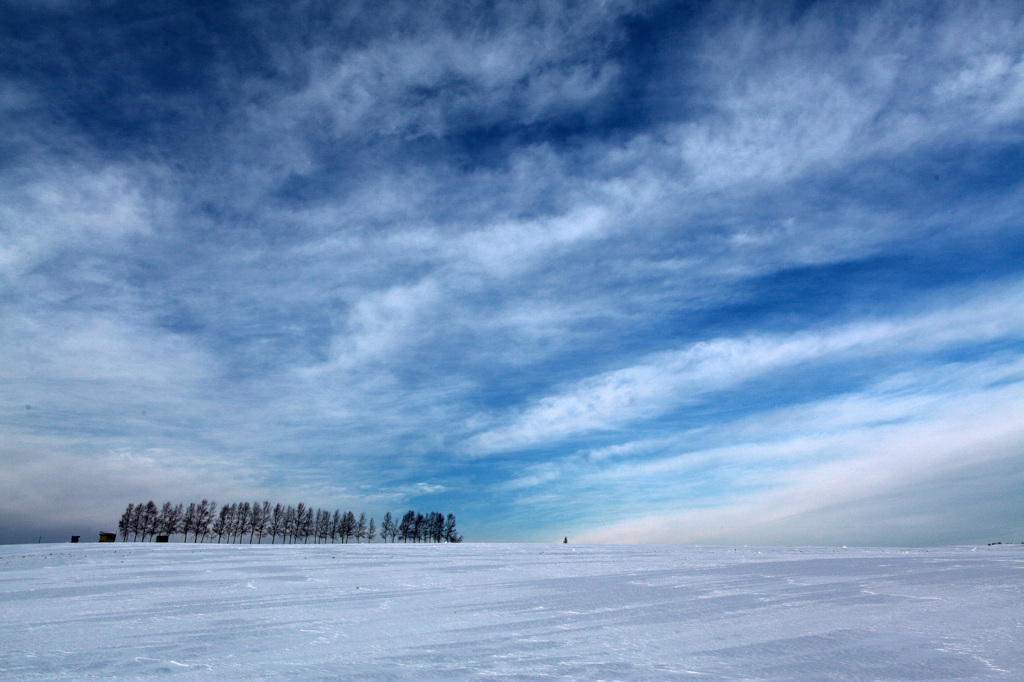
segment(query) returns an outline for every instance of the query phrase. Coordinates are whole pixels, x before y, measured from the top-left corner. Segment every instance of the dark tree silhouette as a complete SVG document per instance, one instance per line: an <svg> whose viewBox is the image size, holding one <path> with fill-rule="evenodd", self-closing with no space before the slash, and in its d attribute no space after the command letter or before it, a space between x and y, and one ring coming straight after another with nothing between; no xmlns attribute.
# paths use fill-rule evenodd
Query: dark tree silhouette
<svg viewBox="0 0 1024 682"><path fill-rule="evenodd" d="M286 545L295 542L295 532L296 524L295 520L299 513L297 509L290 504L285 511L285 518L282 524L282 529L283 541Z"/></svg>
<svg viewBox="0 0 1024 682"><path fill-rule="evenodd" d="M304 544L308 543L309 537L313 534L314 528L314 513L312 507L307 507L301 523L301 531Z"/></svg>
<svg viewBox="0 0 1024 682"><path fill-rule="evenodd" d="M331 517L329 533L332 544L335 542L340 533L342 522L342 514L339 509L336 509Z"/></svg>
<svg viewBox="0 0 1024 682"><path fill-rule="evenodd" d="M166 502L161 509L158 527L158 533L169 537L178 533L181 527L184 514L182 504L172 505L172 502Z"/></svg>
<svg viewBox="0 0 1024 682"><path fill-rule="evenodd" d="M367 516L362 512L359 518L355 525L354 533L357 543L367 535Z"/></svg>
<svg viewBox="0 0 1024 682"><path fill-rule="evenodd" d="M394 541L395 533L395 525L390 512L387 511L382 521L380 531L379 531L382 541L387 542L389 537Z"/></svg>
<svg viewBox="0 0 1024 682"><path fill-rule="evenodd" d="M271 510L269 501L265 501L261 504L253 503L253 532L250 536L250 545L254 536L256 536L258 545L262 543L262 539L266 534L267 525L270 519Z"/></svg>
<svg viewBox="0 0 1024 682"><path fill-rule="evenodd" d="M302 536L303 527L305 522L306 507L304 503L300 503L296 506L295 517L292 528L292 543L297 542Z"/></svg>
<svg viewBox="0 0 1024 682"><path fill-rule="evenodd" d="M284 514L285 510L280 503L276 503L270 515L268 526L268 533L271 537L272 544L276 541L276 537L281 531L284 518Z"/></svg>
<svg viewBox="0 0 1024 682"><path fill-rule="evenodd" d="M186 509L183 517L182 524L183 542L187 542L188 538L188 534L192 531L196 521L197 509L197 504L192 501Z"/></svg>
<svg viewBox="0 0 1024 682"><path fill-rule="evenodd" d="M204 542L210 531L211 525L217 513L217 506L215 502L204 499L200 504L197 513L197 518L194 530L195 537L193 542Z"/></svg>
<svg viewBox="0 0 1024 682"><path fill-rule="evenodd" d="M329 512L321 508L318 508L315 515L315 541L318 543L326 543L329 534L331 517Z"/></svg>
<svg viewBox="0 0 1024 682"><path fill-rule="evenodd" d="M415 527L416 511L410 510L404 514L398 528L398 536L406 543L411 537L415 542L414 525Z"/></svg>
<svg viewBox="0 0 1024 682"><path fill-rule="evenodd" d="M343 543L347 543L355 531L356 524L356 520L353 512L351 510L343 513L340 531L340 535Z"/></svg>
<svg viewBox="0 0 1024 682"><path fill-rule="evenodd" d="M157 532L158 526L160 520L159 509L151 499L145 506L142 519L142 538L144 542L147 536L152 539L153 535Z"/></svg>
<svg viewBox="0 0 1024 682"><path fill-rule="evenodd" d="M127 543L127 537L131 529L131 517L135 507L134 503L129 503L125 511L120 518L118 525L118 529L122 536L122 541Z"/></svg>
<svg viewBox="0 0 1024 682"><path fill-rule="evenodd" d="M441 543L444 539L444 515L435 511L428 513L426 521L427 535L434 543Z"/></svg>
<svg viewBox="0 0 1024 682"><path fill-rule="evenodd" d="M416 513L413 525L413 533L414 541L419 542L425 540L425 529L426 531L425 516L421 513Z"/></svg>
<svg viewBox="0 0 1024 682"><path fill-rule="evenodd" d="M230 534L231 527L234 514L234 504L226 505L221 508L218 516L212 527L212 531L217 537L217 543L220 544L223 537Z"/></svg>
<svg viewBox="0 0 1024 682"><path fill-rule="evenodd" d="M447 516L444 527L444 533L445 541L451 543L457 543L462 541L462 536L457 533L456 528L456 519L454 514L450 513Z"/></svg>
<svg viewBox="0 0 1024 682"><path fill-rule="evenodd" d="M364 538L371 543L378 535L383 542L395 542L399 537L404 542L460 542L463 537L456 532L454 514L444 515L435 511L424 514L409 509L398 523L392 512L386 512L378 530L373 518L361 512L357 518L353 510L343 513L336 509L332 515L327 509L310 507L303 503L286 507L279 503L271 507L270 501L231 503L218 509L215 502L204 499L200 503L178 504L166 502L159 509L152 500L146 503L129 503L116 525L124 543L130 534L134 542L151 540L157 535L172 536L181 533L184 541L205 542L208 535L216 535L218 543L246 542L246 534L249 544L269 536L273 545L279 535L285 544L308 543L312 536L315 545L339 539L345 544L353 539L359 544Z"/></svg>
<svg viewBox="0 0 1024 682"><path fill-rule="evenodd" d="M139 503L132 506L132 510L128 522L128 529L132 536L133 542L137 541L138 535L142 526L142 520L144 509L144 503Z"/></svg>

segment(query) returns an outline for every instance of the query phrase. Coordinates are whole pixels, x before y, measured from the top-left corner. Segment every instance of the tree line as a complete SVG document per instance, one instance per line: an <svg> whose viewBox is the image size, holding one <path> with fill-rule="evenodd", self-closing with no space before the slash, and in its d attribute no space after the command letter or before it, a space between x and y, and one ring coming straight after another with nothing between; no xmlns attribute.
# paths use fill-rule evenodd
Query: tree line
<svg viewBox="0 0 1024 682"><path fill-rule="evenodd" d="M205 500L187 505L166 502L159 508L153 501L137 504L129 503L118 524L118 530L123 542L152 540L159 536L182 535L185 543L191 535L192 542L216 542L260 544L267 537L273 545L279 538L287 544L327 543L372 541L378 537L384 542L461 542L463 538L457 532L455 514L444 515L438 512L423 514L410 509L400 520L387 511L378 529L373 518L361 513L358 518L350 511L315 509L302 503L287 506L277 503L272 508L269 501L233 503L218 508L215 502Z"/></svg>

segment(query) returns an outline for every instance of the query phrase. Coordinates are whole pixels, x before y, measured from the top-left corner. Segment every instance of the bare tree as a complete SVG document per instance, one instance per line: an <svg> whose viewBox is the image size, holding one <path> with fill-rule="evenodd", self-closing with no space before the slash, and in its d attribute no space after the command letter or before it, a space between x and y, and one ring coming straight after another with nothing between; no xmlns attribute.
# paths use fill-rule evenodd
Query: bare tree
<svg viewBox="0 0 1024 682"><path fill-rule="evenodd" d="M416 513L413 524L413 533L414 541L418 542L424 540L425 522L425 516L421 513Z"/></svg>
<svg viewBox="0 0 1024 682"><path fill-rule="evenodd" d="M205 538L209 534L211 525L217 513L217 506L215 502L203 499L197 511L197 518L194 531L195 535L194 542L205 542Z"/></svg>
<svg viewBox="0 0 1024 682"><path fill-rule="evenodd" d="M428 514L425 521L425 537L435 543L440 543L443 539L444 517L440 512L433 511Z"/></svg>
<svg viewBox="0 0 1024 682"><path fill-rule="evenodd" d="M146 505L143 514L142 529L143 541L145 541L147 536L152 538L158 530L160 519L159 509L151 499Z"/></svg>
<svg viewBox="0 0 1024 682"><path fill-rule="evenodd" d="M191 532L195 525L197 517L197 504L193 502L188 506L183 515L181 527L183 535L183 542L187 542L188 534Z"/></svg>
<svg viewBox="0 0 1024 682"><path fill-rule="evenodd" d="M387 542L389 537L394 541L394 523L390 512L387 511L382 521L380 531L379 531L382 541Z"/></svg>
<svg viewBox="0 0 1024 682"><path fill-rule="evenodd" d="M132 535L133 542L137 541L139 534L143 527L143 523L144 503L139 503L134 505L128 522L128 528Z"/></svg>
<svg viewBox="0 0 1024 682"><path fill-rule="evenodd" d="M336 509L333 514L331 520L329 533L333 544L341 531L342 521L342 515L339 509Z"/></svg>
<svg viewBox="0 0 1024 682"><path fill-rule="evenodd" d="M363 512L356 523L354 533L357 543L363 538L365 538L367 534L367 518L365 512Z"/></svg>
<svg viewBox="0 0 1024 682"><path fill-rule="evenodd" d="M166 502L161 509L158 527L158 533L169 537L179 532L181 527L184 514L182 504L172 505L172 502Z"/></svg>
<svg viewBox="0 0 1024 682"><path fill-rule="evenodd" d="M232 527L235 504L222 506L218 516L212 527L212 531L217 537L217 543L220 544L223 537L227 534L230 542L230 535Z"/></svg>
<svg viewBox="0 0 1024 682"><path fill-rule="evenodd" d="M297 521L298 511L295 506L289 505L286 510L285 515L283 528L284 540L285 543L294 542L294 539L297 534L297 529L298 525Z"/></svg>
<svg viewBox="0 0 1024 682"><path fill-rule="evenodd" d="M325 543L329 534L331 517L330 512L321 508L318 508L315 515L315 541L318 543Z"/></svg>
<svg viewBox="0 0 1024 682"><path fill-rule="evenodd" d="M340 532L342 539L342 541L347 543L349 539L355 531L356 521L353 511L346 511L342 518L342 523Z"/></svg>
<svg viewBox="0 0 1024 682"><path fill-rule="evenodd" d="M276 503L270 515L270 518L268 526L268 533L272 539L272 545L276 541L276 537L282 530L285 513L285 509L280 503Z"/></svg>
<svg viewBox="0 0 1024 682"><path fill-rule="evenodd" d="M314 528L314 513L312 507L307 507L301 523L301 531L303 539L303 544L309 543L308 542L309 537L313 534Z"/></svg>
<svg viewBox="0 0 1024 682"><path fill-rule="evenodd" d="M293 538L293 542L297 542L302 535L303 526L306 512L306 507L304 503L299 503L296 507L295 521L294 522L292 531Z"/></svg>
<svg viewBox="0 0 1024 682"><path fill-rule="evenodd" d="M235 505L236 511L231 530L232 541L236 541L241 542L242 536L247 533L250 525L251 509L250 503L245 502Z"/></svg>
<svg viewBox="0 0 1024 682"><path fill-rule="evenodd" d="M238 503L233 503L229 505L230 511L225 531L228 543L234 542L235 536L239 534L239 520L242 505Z"/></svg>
<svg viewBox="0 0 1024 682"><path fill-rule="evenodd" d="M120 518L118 525L118 529L122 536L122 541L126 543L128 534L131 528L131 518L135 506L133 503L129 503L125 511Z"/></svg>
<svg viewBox="0 0 1024 682"><path fill-rule="evenodd" d="M253 503L253 514L254 518L253 527L253 533L257 538L258 545L262 543L262 539L266 534L266 529L270 519L271 510L269 501L265 501L261 504ZM252 534L250 537L250 545L252 540ZM255 513L258 507L259 513Z"/></svg>
<svg viewBox="0 0 1024 682"><path fill-rule="evenodd" d="M456 528L456 519L453 513L449 513L447 516L444 527L444 533L445 541L451 543L457 543L462 541L462 536L457 533Z"/></svg>
<svg viewBox="0 0 1024 682"><path fill-rule="evenodd" d="M260 525L263 523L262 518L262 506L258 501L254 501L251 506L249 525L249 544L253 544L251 543L258 533Z"/></svg>
<svg viewBox="0 0 1024 682"><path fill-rule="evenodd" d="M370 517L369 523L366 536L368 542L372 542L376 534L376 529L373 517Z"/></svg>
<svg viewBox="0 0 1024 682"><path fill-rule="evenodd" d="M252 505L247 501L240 506L240 509L244 507L244 516L240 514L240 518L237 525L240 532L239 542L243 541L246 534L250 535L250 544L253 531L254 513Z"/></svg>
<svg viewBox="0 0 1024 682"><path fill-rule="evenodd" d="M406 543L411 537L415 542L415 534L414 530L416 516L416 512L412 510L405 513L398 527L398 536Z"/></svg>

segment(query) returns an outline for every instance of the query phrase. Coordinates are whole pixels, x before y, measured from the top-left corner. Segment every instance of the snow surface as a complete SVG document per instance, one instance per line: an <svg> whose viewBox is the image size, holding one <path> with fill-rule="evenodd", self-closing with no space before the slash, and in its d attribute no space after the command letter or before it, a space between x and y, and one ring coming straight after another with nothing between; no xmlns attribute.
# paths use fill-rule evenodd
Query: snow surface
<svg viewBox="0 0 1024 682"><path fill-rule="evenodd" d="M0 679L132 679L158 677L181 679L573 679L598 680L758 679L1024 680L1024 546L928 549L813 549L539 545L271 545L119 544L7 545L0 548Z"/></svg>

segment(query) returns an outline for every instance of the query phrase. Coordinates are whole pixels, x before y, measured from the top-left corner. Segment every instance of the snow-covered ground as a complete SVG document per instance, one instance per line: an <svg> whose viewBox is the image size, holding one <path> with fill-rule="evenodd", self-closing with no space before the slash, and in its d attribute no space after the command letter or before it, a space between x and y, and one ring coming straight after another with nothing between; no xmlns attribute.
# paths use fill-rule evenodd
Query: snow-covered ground
<svg viewBox="0 0 1024 682"><path fill-rule="evenodd" d="M252 546L117 544L0 546L0 679L124 679L164 677L179 679L622 679L890 679L895 680L1024 679L1024 546L929 549L812 549L538 545L360 545Z"/></svg>

